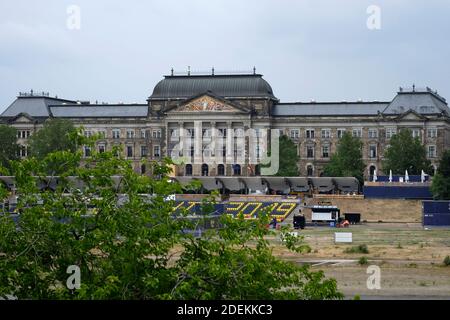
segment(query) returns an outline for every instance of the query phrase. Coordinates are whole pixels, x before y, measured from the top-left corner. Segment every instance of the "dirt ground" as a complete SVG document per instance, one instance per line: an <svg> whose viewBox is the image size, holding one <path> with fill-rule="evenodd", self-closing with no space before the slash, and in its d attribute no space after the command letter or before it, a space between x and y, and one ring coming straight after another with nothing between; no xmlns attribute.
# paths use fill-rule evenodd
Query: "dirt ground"
<svg viewBox="0 0 450 320"><path fill-rule="evenodd" d="M270 240L274 245L274 253L282 258L300 264L307 263L311 265L314 270L323 270L327 276L335 278L341 291L350 299L358 294L363 299L450 299L450 267L443 266L443 261L446 256L450 256L450 230L442 229L424 230L420 224L412 223L369 223L344 229L339 229L327 227L308 227L302 231L295 230L311 246L311 252L302 254L293 253L283 248L281 241L276 235ZM366 268L371 265L376 265L380 267L381 277L381 289L369 290L366 283L369 275ZM352 232L353 238L353 244L334 244L334 232ZM369 253L346 253L345 249L365 243L368 249ZM367 265L360 265L358 260L362 257L367 257Z"/></svg>

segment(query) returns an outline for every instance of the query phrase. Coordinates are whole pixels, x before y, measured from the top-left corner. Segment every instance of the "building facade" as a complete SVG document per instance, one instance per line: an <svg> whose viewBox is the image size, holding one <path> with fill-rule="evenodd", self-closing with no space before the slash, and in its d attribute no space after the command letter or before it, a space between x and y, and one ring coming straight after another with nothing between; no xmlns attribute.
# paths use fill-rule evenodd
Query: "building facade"
<svg viewBox="0 0 450 320"><path fill-rule="evenodd" d="M320 176L325 166L334 152L342 134L347 131L363 140L363 157L367 167L364 175L369 176L376 170L378 174L382 174L383 151L388 147L390 138L401 129L408 128L419 138L426 147L428 157L435 168L443 151L450 148L450 110L445 99L429 88L400 88L392 101L354 102L281 102L275 96L269 83L258 73L232 74L187 74L175 75L171 73L158 83L145 104L122 104L94 103L50 97L48 93L20 93L18 97L0 116L0 122L17 128L22 157L26 157L28 138L50 118L65 118L84 128L85 135L100 134L102 138L97 141L98 152L109 150L115 145L121 145L125 157L133 161L136 171L150 175L142 159L158 161L169 155L177 161L173 173L178 176L238 175L249 176L261 174L259 164L267 150L270 135L274 130L291 138L297 146L299 171L301 176ZM89 156L91 150L85 148L85 155Z"/></svg>

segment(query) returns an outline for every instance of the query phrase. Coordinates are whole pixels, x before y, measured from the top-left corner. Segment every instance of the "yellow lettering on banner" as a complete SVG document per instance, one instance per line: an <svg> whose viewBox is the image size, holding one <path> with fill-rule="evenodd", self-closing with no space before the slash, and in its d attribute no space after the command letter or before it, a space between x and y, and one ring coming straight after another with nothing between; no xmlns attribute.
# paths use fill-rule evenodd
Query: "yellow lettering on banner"
<svg viewBox="0 0 450 320"><path fill-rule="evenodd" d="M230 205L234 206L234 205L237 207L231 207L227 206L227 212L231 211L233 214L233 212L240 211L240 208L245 204L242 202L229 202L228 205Z"/></svg>
<svg viewBox="0 0 450 320"><path fill-rule="evenodd" d="M260 201L259 203L253 202L248 202L240 212L241 213L245 215L243 216L248 219L248 218L252 218L255 211L259 209L262 205L262 204ZM244 214L245 211L248 207L248 206L252 206L253 204L255 207L250 213L246 214Z"/></svg>
<svg viewBox="0 0 450 320"><path fill-rule="evenodd" d="M200 202L188 202L188 205L187 210L189 210L195 206L195 205L199 203Z"/></svg>

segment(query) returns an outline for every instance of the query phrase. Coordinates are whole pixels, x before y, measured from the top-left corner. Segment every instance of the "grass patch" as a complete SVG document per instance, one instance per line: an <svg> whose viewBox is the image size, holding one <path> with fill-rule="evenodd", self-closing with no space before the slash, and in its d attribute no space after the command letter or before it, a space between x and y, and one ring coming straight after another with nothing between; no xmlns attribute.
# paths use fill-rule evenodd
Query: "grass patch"
<svg viewBox="0 0 450 320"><path fill-rule="evenodd" d="M447 256L445 257L443 262L445 266L450 266L450 256Z"/></svg>
<svg viewBox="0 0 450 320"><path fill-rule="evenodd" d="M358 261L358 264L361 265L366 265L368 264L368 260L367 257L360 257Z"/></svg>
<svg viewBox="0 0 450 320"><path fill-rule="evenodd" d="M369 252L368 248L366 244L362 244L360 245L351 247L344 250L344 253L357 253L368 254Z"/></svg>

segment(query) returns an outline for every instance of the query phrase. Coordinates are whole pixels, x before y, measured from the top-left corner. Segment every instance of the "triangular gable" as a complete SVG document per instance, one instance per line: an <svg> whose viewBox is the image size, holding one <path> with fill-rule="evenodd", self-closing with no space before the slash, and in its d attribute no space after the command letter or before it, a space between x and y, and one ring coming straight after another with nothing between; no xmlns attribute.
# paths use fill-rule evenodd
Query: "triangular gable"
<svg viewBox="0 0 450 320"><path fill-rule="evenodd" d="M397 117L394 119L398 121L401 120L427 120L428 118L420 114L414 110L412 109L410 109Z"/></svg>
<svg viewBox="0 0 450 320"><path fill-rule="evenodd" d="M35 119L28 114L26 113L20 113L8 121L11 123L27 123L34 122Z"/></svg>
<svg viewBox="0 0 450 320"><path fill-rule="evenodd" d="M207 93L200 94L183 101L179 106L175 106L167 110L171 112L212 112L249 113L250 111L242 107L215 95L210 92L205 92Z"/></svg>

